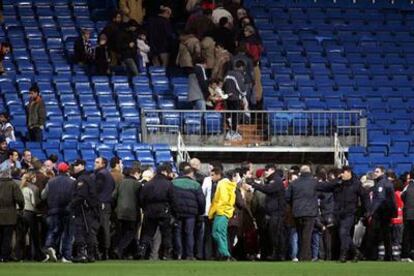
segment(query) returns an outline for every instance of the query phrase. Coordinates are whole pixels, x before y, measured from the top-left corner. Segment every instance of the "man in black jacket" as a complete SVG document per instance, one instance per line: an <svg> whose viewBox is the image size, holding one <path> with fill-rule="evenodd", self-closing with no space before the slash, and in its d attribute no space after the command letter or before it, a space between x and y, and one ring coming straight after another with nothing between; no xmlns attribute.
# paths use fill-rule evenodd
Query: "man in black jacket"
<svg viewBox="0 0 414 276"><path fill-rule="evenodd" d="M53 261L57 261L56 252L60 250L60 244L62 244L62 255L61 253L63 263L71 261L72 255L72 242L73 236L70 203L72 199L74 184L74 179L68 175L69 165L63 162L58 165L59 176L56 177L50 180L41 194L42 200L47 200L48 210L48 218L47 216L48 230L47 236L45 244L46 252L49 259Z"/></svg>
<svg viewBox="0 0 414 276"><path fill-rule="evenodd" d="M289 185L286 194L286 201L292 206L292 210L300 242L300 261L307 261L311 260L311 236L315 224L315 220L318 215L318 197L317 190L320 185L316 179L312 176L310 167L307 165L303 165L300 169L300 177Z"/></svg>
<svg viewBox="0 0 414 276"><path fill-rule="evenodd" d="M320 187L323 192L333 192L334 200L334 212L338 229L341 246L340 251L340 262L346 262L349 251L353 254L355 262L358 258L359 254L353 243L352 237L351 235L353 227L355 223L355 214L360 202L363 203L364 197L364 191L361 183L357 177L353 173L351 168L347 166L342 168L342 172L339 176L339 180L326 183Z"/></svg>
<svg viewBox="0 0 414 276"><path fill-rule="evenodd" d="M285 247L286 235L284 227L284 224L286 208L285 189L280 176L276 172L276 166L273 164L268 164L265 168L265 185L258 184L254 182L251 183L252 187L257 190L264 193L266 195L265 200L265 216L267 228L267 235L266 239L270 240L272 244L272 255L269 257L273 260L285 260Z"/></svg>
<svg viewBox="0 0 414 276"><path fill-rule="evenodd" d="M138 24L135 20L131 20L122 26L121 31L118 37L118 41L119 45L118 47L121 58L122 63L126 66L127 72L129 76L135 76L139 74L139 73L136 61L137 55L137 36L138 38L137 31Z"/></svg>
<svg viewBox="0 0 414 276"><path fill-rule="evenodd" d="M403 219L404 223L403 234L402 248L401 261L409 262L413 262L412 257L412 250L414 250L414 168L410 173L410 180L408 184L404 189L401 195L401 197L404 203L403 214Z"/></svg>
<svg viewBox="0 0 414 276"><path fill-rule="evenodd" d="M114 190L115 186L115 182L111 174L107 168L108 163L107 159L102 157L98 157L95 161L95 177L96 189L100 205L100 227L103 232L103 241L101 244L103 249L102 256L103 261L109 259L109 251L111 238L110 233L110 221L112 209L111 207L112 201L112 194Z"/></svg>
<svg viewBox="0 0 414 276"><path fill-rule="evenodd" d="M171 222L176 213L177 207L174 188L171 182L173 175L171 164L163 164L157 167L157 173L152 180L145 184L140 193L140 203L144 213L144 222L142 231L141 244L139 249L139 253L141 257L145 256L150 246L155 233L159 226L162 238L161 248L162 248L163 259L167 259L171 258L172 241Z"/></svg>
<svg viewBox="0 0 414 276"><path fill-rule="evenodd" d="M96 192L96 186L90 174L85 169L86 161L78 159L72 165L74 177L76 180L74 184L74 191L71 203L71 209L74 219L74 241L75 255L73 259L74 262L91 262L95 261L97 244L97 231L99 227L99 201Z"/></svg>
<svg viewBox="0 0 414 276"><path fill-rule="evenodd" d="M397 216L397 209L393 184L388 179L385 174L385 169L380 166L374 170L375 180L375 185L372 189L370 199L367 210L366 217L369 225L366 239L368 247L367 258L371 260L378 260L378 247L381 241L384 243L385 253L384 260L388 261L392 260L391 226L391 219Z"/></svg>
<svg viewBox="0 0 414 276"><path fill-rule="evenodd" d="M194 237L195 235L194 230L197 217L203 214L205 210L205 200L203 192L199 183L194 178L194 170L187 161L180 164L180 171L183 175L175 179L172 182L177 200L177 211L174 232L175 250L175 254L178 259L184 258L188 260L194 260Z"/></svg>

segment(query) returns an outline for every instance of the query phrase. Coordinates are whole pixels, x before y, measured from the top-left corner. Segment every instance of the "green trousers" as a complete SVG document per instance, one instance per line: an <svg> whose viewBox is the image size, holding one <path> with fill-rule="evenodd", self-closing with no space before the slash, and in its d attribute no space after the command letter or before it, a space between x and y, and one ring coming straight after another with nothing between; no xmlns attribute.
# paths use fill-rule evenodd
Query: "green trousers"
<svg viewBox="0 0 414 276"><path fill-rule="evenodd" d="M229 219L225 216L221 216L217 215L219 216L215 216L213 223L212 231L212 235L217 245L219 255L223 257L229 257L231 256L228 248L228 239L227 235L228 231L228 223Z"/></svg>

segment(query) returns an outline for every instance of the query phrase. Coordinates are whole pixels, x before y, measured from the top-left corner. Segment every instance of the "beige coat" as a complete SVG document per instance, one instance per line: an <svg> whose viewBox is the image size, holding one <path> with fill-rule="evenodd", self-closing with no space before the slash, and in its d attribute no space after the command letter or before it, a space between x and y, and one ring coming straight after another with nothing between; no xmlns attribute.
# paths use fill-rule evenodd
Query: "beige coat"
<svg viewBox="0 0 414 276"><path fill-rule="evenodd" d="M142 6L142 0L120 0L119 3L120 10L121 10L124 16L124 21L131 19L137 21L141 25L145 14L145 11Z"/></svg>
<svg viewBox="0 0 414 276"><path fill-rule="evenodd" d="M183 68L186 67L193 67L194 60L195 58L200 56L201 54L201 49L200 42L195 36L190 34L191 35L181 35L180 38L180 42L179 49L176 62L177 65Z"/></svg>

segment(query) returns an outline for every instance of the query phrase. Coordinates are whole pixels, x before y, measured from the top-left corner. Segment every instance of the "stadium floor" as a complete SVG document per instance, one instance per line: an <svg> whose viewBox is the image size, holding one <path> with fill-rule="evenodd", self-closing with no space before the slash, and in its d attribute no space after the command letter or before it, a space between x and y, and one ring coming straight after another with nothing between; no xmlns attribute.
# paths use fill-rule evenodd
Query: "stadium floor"
<svg viewBox="0 0 414 276"><path fill-rule="evenodd" d="M282 263L252 262L185 262L169 261L163 262L113 261L108 262L99 262L92 264L72 264L50 263L46 264L38 263L14 263L0 264L0 275L25 276L40 276L57 275L61 276L66 275L92 276L96 275L100 276L135 275L171 275L184 276L189 275L193 276L202 275L215 276L224 275L228 276L253 275L265 276L278 275L327 275L331 276L350 275L373 275L377 276L384 275L390 276L395 275L414 275L414 264L404 263L366 262L352 263L342 264L334 262L302 263L292 263L286 262Z"/></svg>

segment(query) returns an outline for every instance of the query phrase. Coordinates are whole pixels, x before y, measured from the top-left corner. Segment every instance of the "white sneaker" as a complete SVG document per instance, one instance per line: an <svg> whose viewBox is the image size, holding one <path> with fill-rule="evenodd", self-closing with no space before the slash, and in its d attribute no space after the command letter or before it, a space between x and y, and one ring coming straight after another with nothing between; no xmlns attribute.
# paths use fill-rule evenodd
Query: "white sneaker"
<svg viewBox="0 0 414 276"><path fill-rule="evenodd" d="M72 261L67 259L63 257L62 256L62 260L61 258L62 263L72 263Z"/></svg>
<svg viewBox="0 0 414 276"><path fill-rule="evenodd" d="M299 262L298 258L294 258L293 257L292 262Z"/></svg>
<svg viewBox="0 0 414 276"><path fill-rule="evenodd" d="M45 259L42 260L43 264L44 263L48 262L50 258L48 254L46 254Z"/></svg>
<svg viewBox="0 0 414 276"><path fill-rule="evenodd" d="M49 257L50 260L54 262L56 262L57 261L56 252L52 247L48 247L50 248L47 248L46 253Z"/></svg>
<svg viewBox="0 0 414 276"><path fill-rule="evenodd" d="M236 132L234 132L233 139L235 141L241 141L243 139L240 133Z"/></svg>
<svg viewBox="0 0 414 276"><path fill-rule="evenodd" d="M232 138L234 134L234 132L230 130L230 131L227 132L225 139L228 140L232 140Z"/></svg>
<svg viewBox="0 0 414 276"><path fill-rule="evenodd" d="M405 262L412 263L414 262L411 258L403 258L402 257L401 262Z"/></svg>

